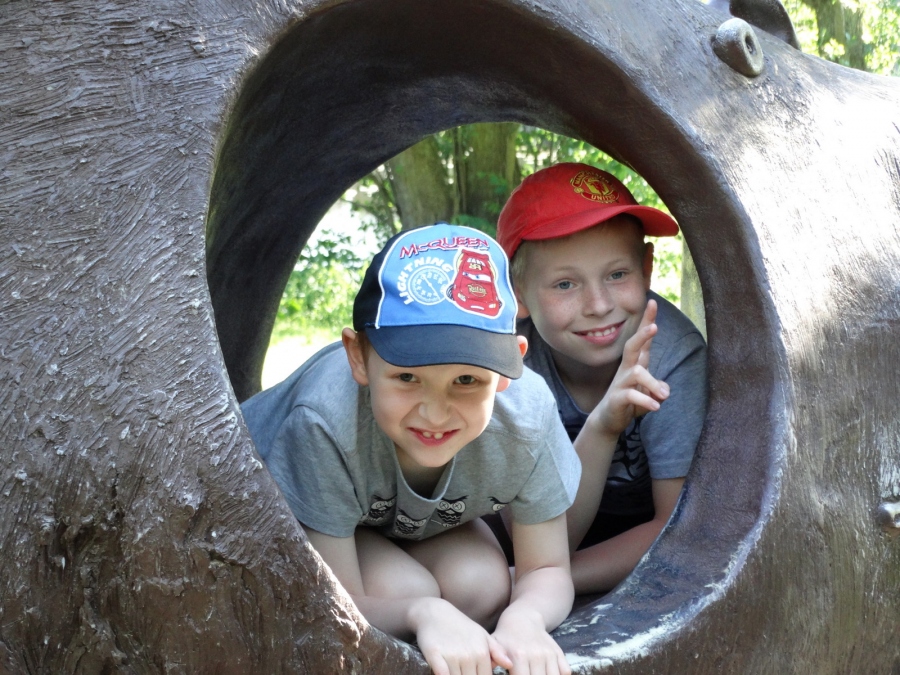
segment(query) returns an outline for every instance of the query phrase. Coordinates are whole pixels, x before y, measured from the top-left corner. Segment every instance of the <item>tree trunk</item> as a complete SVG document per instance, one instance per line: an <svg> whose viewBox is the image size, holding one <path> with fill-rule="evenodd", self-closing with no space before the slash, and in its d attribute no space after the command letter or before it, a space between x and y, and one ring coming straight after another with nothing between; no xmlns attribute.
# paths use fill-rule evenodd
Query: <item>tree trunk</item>
<svg viewBox="0 0 900 675"><path fill-rule="evenodd" d="M494 231L499 213L511 191L519 182L515 152L515 141L519 125L512 123L482 123L459 129L455 149L455 161L459 199L459 213L477 219Z"/></svg>
<svg viewBox="0 0 900 675"><path fill-rule="evenodd" d="M843 58L833 59L842 64L860 70L867 71L867 45L863 38L863 9L856 3L843 2L840 0L801 0L808 6L813 9L817 20L818 36L818 54L824 58L831 58L828 53L827 46L833 39L844 48Z"/></svg>
<svg viewBox="0 0 900 675"><path fill-rule="evenodd" d="M397 155L386 163L396 205L402 225L402 230L443 221L451 221L455 213L453 192L449 183L447 170L441 159L437 141L434 136L429 136Z"/></svg>
<svg viewBox="0 0 900 675"><path fill-rule="evenodd" d="M441 156L437 138L429 136L396 156L386 163L396 206L403 229L441 221L456 221L460 224L476 224L494 233L498 215L510 192L519 181L515 152L515 141L519 125L512 123L481 123L458 128L453 131L454 146L452 156L454 182L450 181L451 170Z"/></svg>

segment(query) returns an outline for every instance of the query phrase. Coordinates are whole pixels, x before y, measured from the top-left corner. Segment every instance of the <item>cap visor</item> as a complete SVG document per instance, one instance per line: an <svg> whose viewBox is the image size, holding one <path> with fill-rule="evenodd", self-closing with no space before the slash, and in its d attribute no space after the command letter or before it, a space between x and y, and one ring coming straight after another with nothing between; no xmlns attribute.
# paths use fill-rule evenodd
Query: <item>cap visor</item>
<svg viewBox="0 0 900 675"><path fill-rule="evenodd" d="M520 378L523 368L523 362L516 335L496 333L469 327L453 325L417 325L366 329L366 337L381 358L392 365L404 367L418 367L431 365L462 364L484 368L513 379Z"/></svg>

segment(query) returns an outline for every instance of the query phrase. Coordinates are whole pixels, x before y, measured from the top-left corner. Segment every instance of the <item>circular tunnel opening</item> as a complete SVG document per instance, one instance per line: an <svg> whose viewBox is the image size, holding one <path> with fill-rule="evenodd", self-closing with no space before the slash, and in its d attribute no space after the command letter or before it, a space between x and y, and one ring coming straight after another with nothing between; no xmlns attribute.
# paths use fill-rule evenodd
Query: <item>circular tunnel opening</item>
<svg viewBox="0 0 900 675"><path fill-rule="evenodd" d="M583 139L633 168L650 182L682 226L704 289L710 345L710 399L706 425L680 502L669 524L638 568L612 594L578 609L555 635L566 651L590 660L645 639L671 639L727 585L761 521L772 480L771 454L784 422L776 415L781 388L776 369L774 330L754 261L758 255L736 205L702 152L692 145L664 105L615 59L582 34L576 16L535 14L513 3L464 1L436 4L409 1L358 0L314 11L280 37L247 77L224 128L211 192L207 231L208 279L221 346L236 396L242 401L259 390L262 366L281 294L300 251L328 207L356 180L425 136L457 125L488 121L514 121Z"/></svg>

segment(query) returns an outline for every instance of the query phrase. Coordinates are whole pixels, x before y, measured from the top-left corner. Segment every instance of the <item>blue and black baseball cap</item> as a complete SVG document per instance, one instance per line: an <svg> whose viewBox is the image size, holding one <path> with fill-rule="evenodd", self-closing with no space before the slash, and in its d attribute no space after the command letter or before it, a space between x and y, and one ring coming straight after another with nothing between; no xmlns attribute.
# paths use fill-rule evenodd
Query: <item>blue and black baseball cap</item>
<svg viewBox="0 0 900 675"><path fill-rule="evenodd" d="M468 227L439 223L402 232L392 237L375 257L367 270L354 303L353 326L355 331L365 331L368 340L381 358L394 366L411 367L445 364L464 364L485 368L514 379L521 376L523 365L516 334L517 304L509 277L507 257L498 243L483 232Z"/></svg>

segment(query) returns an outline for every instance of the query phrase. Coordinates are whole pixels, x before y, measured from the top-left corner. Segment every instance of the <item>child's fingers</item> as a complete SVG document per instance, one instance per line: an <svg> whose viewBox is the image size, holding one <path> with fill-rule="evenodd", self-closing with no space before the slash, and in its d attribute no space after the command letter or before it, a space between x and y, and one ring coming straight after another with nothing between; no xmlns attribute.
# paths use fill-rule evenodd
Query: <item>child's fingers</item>
<svg viewBox="0 0 900 675"><path fill-rule="evenodd" d="M557 665L560 675L571 675L572 671L561 649L557 656Z"/></svg>
<svg viewBox="0 0 900 675"><path fill-rule="evenodd" d="M438 653L431 654L431 655L423 653L426 658L426 661L431 668L434 675L451 675L450 667L442 656Z"/></svg>
<svg viewBox="0 0 900 675"><path fill-rule="evenodd" d="M650 395L659 401L664 400L669 397L670 389L668 385L665 381L654 378L645 367L636 367L631 372L632 383L637 390Z"/></svg>
<svg viewBox="0 0 900 675"><path fill-rule="evenodd" d="M488 644L493 665L499 666L509 671L513 667L513 663L506 650L493 636L488 636Z"/></svg>
<svg viewBox="0 0 900 675"><path fill-rule="evenodd" d="M653 412L658 410L661 405L659 400L649 394L643 393L635 389L627 391L625 398L626 402L638 410L635 415L636 417L642 414L641 410L647 412Z"/></svg>
<svg viewBox="0 0 900 675"><path fill-rule="evenodd" d="M657 315L658 309L656 301L650 298L647 303L639 329L654 323Z"/></svg>
<svg viewBox="0 0 900 675"><path fill-rule="evenodd" d="M641 326L637 332L626 342L623 352L623 358L622 363L626 368L635 365L647 365L639 362L644 361L649 362L649 353L653 338L658 331L658 327L654 322L645 326Z"/></svg>
<svg viewBox="0 0 900 675"><path fill-rule="evenodd" d="M649 366L649 354L652 343L652 339L655 335L658 329L655 323L658 309L656 301L651 299L648 302L640 325L636 335L641 334L643 330L645 336L640 340L641 346L637 359L637 363L645 367Z"/></svg>

